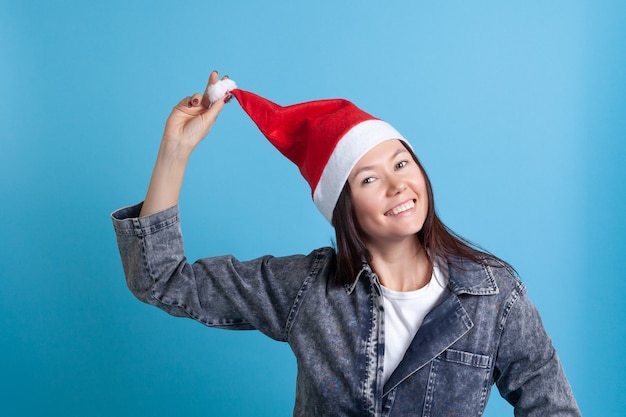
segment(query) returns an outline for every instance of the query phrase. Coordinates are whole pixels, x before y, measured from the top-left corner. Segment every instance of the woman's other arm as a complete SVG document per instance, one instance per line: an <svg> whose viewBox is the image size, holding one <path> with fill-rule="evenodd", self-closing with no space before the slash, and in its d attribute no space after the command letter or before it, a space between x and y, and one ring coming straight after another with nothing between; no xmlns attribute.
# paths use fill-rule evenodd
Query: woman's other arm
<svg viewBox="0 0 626 417"><path fill-rule="evenodd" d="M210 105L207 91L210 85L214 84L219 80L217 71L212 71L203 95L196 93L181 100L173 109L166 123L157 158L148 189L140 214L141 217L156 213L178 204L180 192L188 160L195 147L206 137L224 106L226 98L224 96Z"/></svg>
<svg viewBox="0 0 626 417"><path fill-rule="evenodd" d="M580 413L570 385L557 354L548 335L545 330L538 311L528 298L524 290L512 305L508 313L501 337L496 364L496 376L495 381L502 396L515 407L515 416L534 417L580 417Z"/></svg>

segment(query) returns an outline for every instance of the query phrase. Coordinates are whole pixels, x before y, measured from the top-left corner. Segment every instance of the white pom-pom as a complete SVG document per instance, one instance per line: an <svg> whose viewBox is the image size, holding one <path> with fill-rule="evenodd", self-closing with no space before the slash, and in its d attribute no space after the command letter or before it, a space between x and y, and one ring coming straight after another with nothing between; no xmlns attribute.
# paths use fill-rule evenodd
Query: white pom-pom
<svg viewBox="0 0 626 417"><path fill-rule="evenodd" d="M237 88L236 84L233 80L226 78L227 79L222 79L208 87L208 94L210 102L212 103L218 100L223 97L229 92Z"/></svg>

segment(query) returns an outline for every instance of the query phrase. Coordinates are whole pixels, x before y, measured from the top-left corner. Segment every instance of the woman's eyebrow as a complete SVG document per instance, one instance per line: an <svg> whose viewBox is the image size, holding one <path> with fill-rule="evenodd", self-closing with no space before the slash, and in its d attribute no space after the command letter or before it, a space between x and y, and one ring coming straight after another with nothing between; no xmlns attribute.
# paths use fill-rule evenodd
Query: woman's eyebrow
<svg viewBox="0 0 626 417"><path fill-rule="evenodd" d="M370 165L362 167L361 167L350 176L354 178L360 174L362 172L370 170L374 170L374 169L376 165ZM396 149L396 151L388 158L390 162L391 161L397 157L399 155L403 153L408 153L408 151L403 147Z"/></svg>
<svg viewBox="0 0 626 417"><path fill-rule="evenodd" d="M393 159L399 155L403 153L408 153L408 151L403 147L399 148L398 148L391 157L390 159Z"/></svg>

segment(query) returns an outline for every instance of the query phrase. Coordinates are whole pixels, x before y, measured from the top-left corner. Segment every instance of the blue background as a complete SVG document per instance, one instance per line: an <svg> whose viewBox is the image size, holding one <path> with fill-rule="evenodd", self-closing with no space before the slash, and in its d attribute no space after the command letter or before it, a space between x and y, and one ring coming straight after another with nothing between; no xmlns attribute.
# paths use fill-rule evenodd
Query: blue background
<svg viewBox="0 0 626 417"><path fill-rule="evenodd" d="M620 1L438 2L237 1L219 2L204 1L0 2L0 216L2 220L0 310L0 408L5 416L142 416L197 415L265 416L290 415L294 397L295 363L287 347L255 333L209 330L191 320L175 319L134 299L126 288L109 216L114 209L140 201L145 193L165 119L178 99L203 88L211 69L220 69L244 87L282 104L329 97L345 97L397 127L413 143L433 182L439 214L450 227L512 263L525 281L558 350L585 416L623 416L626 408L626 329L624 323L626 203L626 4ZM295 168L265 141L235 102L230 104L191 159L180 201L188 258L230 253L244 259L268 253L279 255L304 252L329 243L334 233L311 203L309 191ZM509 406L494 392L486 416L513 415Z"/></svg>

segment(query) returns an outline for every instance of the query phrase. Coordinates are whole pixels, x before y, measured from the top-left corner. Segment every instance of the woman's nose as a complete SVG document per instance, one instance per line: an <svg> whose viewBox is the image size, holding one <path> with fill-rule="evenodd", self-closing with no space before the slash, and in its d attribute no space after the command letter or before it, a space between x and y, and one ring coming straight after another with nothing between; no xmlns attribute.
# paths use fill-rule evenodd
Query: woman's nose
<svg viewBox="0 0 626 417"><path fill-rule="evenodd" d="M398 177L393 177L389 179L388 194L392 196L395 195L402 193L406 188L407 187L405 182L402 178Z"/></svg>

